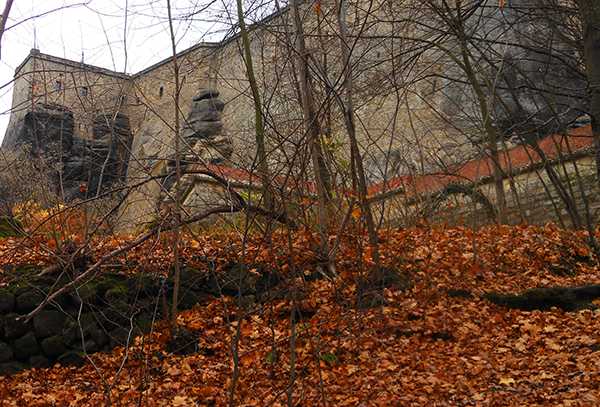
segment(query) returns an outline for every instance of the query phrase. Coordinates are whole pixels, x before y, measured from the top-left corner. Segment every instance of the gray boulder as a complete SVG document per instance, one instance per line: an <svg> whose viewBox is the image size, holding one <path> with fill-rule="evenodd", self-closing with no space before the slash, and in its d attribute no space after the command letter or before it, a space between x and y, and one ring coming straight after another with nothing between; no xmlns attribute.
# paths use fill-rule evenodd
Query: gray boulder
<svg viewBox="0 0 600 407"><path fill-rule="evenodd" d="M119 346L126 346L129 344L133 343L133 340L136 335L136 332L131 332L131 336L129 330L119 327L109 332L108 337L109 335L110 347L113 348Z"/></svg>
<svg viewBox="0 0 600 407"><path fill-rule="evenodd" d="M217 98L220 94L221 93L217 90L211 89L201 89L196 92L192 100L195 101L193 102L204 100L204 99Z"/></svg>
<svg viewBox="0 0 600 407"><path fill-rule="evenodd" d="M0 342L0 363L4 363L10 361L12 358L13 354L11 349L6 343L2 342Z"/></svg>
<svg viewBox="0 0 600 407"><path fill-rule="evenodd" d="M89 353L87 354L99 352L100 348L96 343L96 342L90 339L82 343L80 340L75 346L75 350L88 352L86 353Z"/></svg>
<svg viewBox="0 0 600 407"><path fill-rule="evenodd" d="M52 361L42 355L34 355L36 356L31 356L28 361L30 366L37 369L44 368L49 368L53 366L54 364Z"/></svg>
<svg viewBox="0 0 600 407"><path fill-rule="evenodd" d="M8 374L18 374L22 372L27 369L28 366L18 362L11 362L9 363L4 363L0 364L0 376L2 376Z"/></svg>
<svg viewBox="0 0 600 407"><path fill-rule="evenodd" d="M21 316L18 314L12 313L5 316L4 327L4 338L7 342L15 339L19 338L27 333L27 326L22 322L24 321L17 319Z"/></svg>
<svg viewBox="0 0 600 407"><path fill-rule="evenodd" d="M39 353L39 347L33 332L30 332L24 336L14 341L12 346L13 354L13 358L20 360L26 360L30 357Z"/></svg>
<svg viewBox="0 0 600 407"><path fill-rule="evenodd" d="M56 335L62 331L63 324L66 319L66 315L58 311L42 311L33 318L34 331L37 338L41 339Z"/></svg>
<svg viewBox="0 0 600 407"><path fill-rule="evenodd" d="M223 123L219 121L214 122L200 121L189 121L186 127L183 128L180 134L183 139L189 142L193 143L198 140L211 139L220 134L223 127Z"/></svg>
<svg viewBox="0 0 600 407"><path fill-rule="evenodd" d="M0 291L0 313L6 313L12 311L14 307L15 303L15 296L9 291L5 289L1 290Z"/></svg>
<svg viewBox="0 0 600 407"><path fill-rule="evenodd" d="M36 291L27 291L17 297L16 306L17 312L21 314L25 314L30 312L34 310L44 299L43 295Z"/></svg>
<svg viewBox="0 0 600 407"><path fill-rule="evenodd" d="M80 352L76 351L69 351L60 356L57 361L63 366L74 366L81 367L85 364L85 359L84 355Z"/></svg>
<svg viewBox="0 0 600 407"><path fill-rule="evenodd" d="M99 329L94 331L90 334L91 339L97 344L100 348L105 346L106 345L108 341L108 337L104 330Z"/></svg>
<svg viewBox="0 0 600 407"><path fill-rule="evenodd" d="M195 102L191 105L190 110L188 116L188 121L205 121L209 122L220 121L222 117L222 113L226 104L219 99L203 99L203 100Z"/></svg>
<svg viewBox="0 0 600 407"><path fill-rule="evenodd" d="M40 345L42 354L48 358L53 359L57 358L66 351L64 340L61 336L52 336L41 341Z"/></svg>

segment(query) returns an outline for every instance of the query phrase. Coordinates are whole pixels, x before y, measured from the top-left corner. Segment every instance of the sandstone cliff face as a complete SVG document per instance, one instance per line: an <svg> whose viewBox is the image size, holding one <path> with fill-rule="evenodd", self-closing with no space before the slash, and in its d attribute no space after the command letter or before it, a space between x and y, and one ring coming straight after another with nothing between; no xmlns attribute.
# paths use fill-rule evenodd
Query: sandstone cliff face
<svg viewBox="0 0 600 407"><path fill-rule="evenodd" d="M195 188L196 178L195 170L203 169L210 165L235 166L231 161L234 146L229 136L225 134L222 120L225 103L219 99L220 92L200 81L195 83L199 86L191 92L190 86L185 86L182 90L182 98L180 102L185 115L180 118L180 143L179 158L182 171L191 173L183 175L180 185L180 196L182 204L203 207L214 202L210 188L205 187ZM146 183L137 190L133 191L127 205L125 218L134 224L139 224L158 216L165 203L170 204L177 195L175 188L176 154L173 127L166 125L174 110L172 103L160 111L149 109L142 114L135 117L133 121L138 120L139 126L131 150L130 167L127 174L129 182L141 181L150 176L157 176L157 182ZM157 90L164 86L159 75L151 79L144 78L138 86L150 94L153 86ZM159 103L163 103L158 92ZM139 121L140 115L144 119Z"/></svg>
<svg viewBox="0 0 600 407"><path fill-rule="evenodd" d="M43 165L54 179L54 185L43 186L50 192L52 188L67 200L90 197L117 181L123 181L128 167L128 147L131 143L132 132L128 109L127 94L130 84L128 76L100 68L43 54L38 49L32 49L29 56L17 69L15 75L13 101L10 122L2 145L3 149L12 150L24 148L31 154L33 164L41 170Z"/></svg>
<svg viewBox="0 0 600 407"><path fill-rule="evenodd" d="M222 133L223 125L221 121L225 104L218 98L219 91L211 89L200 89L194 96L182 128L179 134L183 144L180 158L183 171L192 171L198 168L203 168L209 165L233 166L229 161L234 150L230 139ZM194 173L182 177L181 191L185 191L194 181ZM176 180L174 175L165 180L164 186L166 190L171 191ZM175 157L171 156L165 169L166 173L175 171ZM171 195L176 196L173 190Z"/></svg>
<svg viewBox="0 0 600 407"><path fill-rule="evenodd" d="M111 186L116 182L126 181L126 173L128 168L129 152L132 140L129 116L118 113L114 115L102 114L97 116L93 123L93 140L76 139L76 148L72 149L69 157L65 162L64 171L66 188L69 192L67 197L87 197L94 196L98 191ZM86 186L84 191L80 191L80 188L84 183Z"/></svg>
<svg viewBox="0 0 600 407"><path fill-rule="evenodd" d="M93 132L94 138L89 140L74 136L74 113L61 105L38 103L25 114L25 118L19 130L14 132L14 137L5 140L2 147L11 149L22 148L26 149L39 165L45 165L57 171L54 175L56 183L55 188L59 191L59 179L66 200L93 196L103 187L107 187L120 180L124 180L128 165L128 153L131 137L129 118L122 114L97 116L94 121Z"/></svg>
<svg viewBox="0 0 600 407"><path fill-rule="evenodd" d="M449 17L446 12L429 13L434 26L449 31L445 39L441 41L448 55L458 56L458 62L446 58L433 70L437 88L442 91L438 104L442 112L462 126L481 121L478 98L474 93L464 68L459 65L467 52L474 69L474 75L485 92L485 97L498 132L508 139L521 140L519 134L526 133L536 138L542 138L564 127L581 126L582 122L577 122L585 111L586 83L577 34L569 24L573 23L572 10L540 6L539 2L528 0L513 0L508 7L499 7L497 2L485 1L462 18L465 40L468 45L466 52L461 48L459 35L450 31L453 27L442 19ZM444 57L444 52L437 52L439 57ZM485 141L476 137L475 142Z"/></svg>
<svg viewBox="0 0 600 407"><path fill-rule="evenodd" d="M218 98L220 94L219 91L211 89L200 89L193 98L189 110L186 123L180 133L181 138L188 143L189 147L193 152L204 164L225 165L231 166L230 159L233 151L231 139L222 133L223 127L222 119L225 103Z"/></svg>
<svg viewBox="0 0 600 407"><path fill-rule="evenodd" d="M457 62L462 60L460 42L445 16L437 14L427 4L436 5L436 1L374 1L367 9L362 2L348 2L348 21L354 71L354 97L357 121L357 133L371 182L400 175L437 172L488 153L487 138L477 97L464 71ZM586 88L576 37L565 31L558 33L552 23L558 24L561 30L564 21L572 17L561 11L553 15L536 0L514 0L500 8L497 1L487 0L480 2L461 2L465 14L464 28L472 64L476 67L476 80L483 89L497 132L504 137L505 148L523 142L523 133L540 139L564 127L569 128L586 124L584 115ZM260 67L259 86L265 105L266 137L270 163L276 171L289 163L292 152L301 149L306 142L301 131L301 106L295 85L297 78L293 47L294 34L289 15L284 11L254 25L250 35L255 66ZM323 11L320 15L312 3L302 5L301 15L309 51L313 90L320 117L320 134L333 145L332 158L338 164L349 161L342 113L334 97L344 95L340 79L342 64L334 1L318 2ZM252 134L253 107L238 39L234 37L222 44L215 59L217 86L227 107L223 121L236 146L234 161L251 169L255 152Z"/></svg>
<svg viewBox="0 0 600 407"><path fill-rule="evenodd" d="M23 125L17 135L16 139L11 141L16 145L21 145L28 146L32 151L42 156L49 155L56 157L66 154L70 151L73 145L74 122L73 117L73 112L59 105L38 103L34 108L26 114Z"/></svg>
<svg viewBox="0 0 600 407"><path fill-rule="evenodd" d="M459 63L462 57L459 40L442 14L433 12L432 3L409 1L393 3L380 0L367 10L358 2L348 2L348 22L354 68L354 94L359 137L371 183L402 174L436 172L486 153L487 137L483 130L478 98ZM557 35L552 25L572 17L541 8L536 0L513 0L509 6L499 7L496 1L487 0L473 5L465 15L464 28L477 78L485 93L496 128L508 144L521 142L523 132L540 139L564 126L581 125L586 89L576 37L566 31ZM181 52L179 59L182 76L181 109L190 109L182 124L182 137L189 142L190 154L200 139L204 147L195 152L206 162L223 164L226 156L243 168L251 168L254 162L253 105L249 95L244 62L239 50L239 38L235 36L217 44L201 44ZM270 163L276 172L290 163L290 155L306 143L301 130L301 107L297 92L293 42L287 44L293 34L289 13L285 9L252 26L250 36L256 66L260 67L259 84L265 103L264 111ZM130 127L135 139L131 150L146 174L154 172L158 163L172 156L173 99L174 87L172 61L166 60L134 76L119 79L137 84L131 88L113 81L81 80L105 90L122 87L123 92L109 95L114 105L122 95L137 101L125 112L131 120ZM320 133L330 144L339 146L331 155L335 165L348 161L342 113L331 95L342 95L340 76L342 67L334 3L326 0L319 4L323 11L319 16L313 4L302 4L302 18L310 54L314 96L319 107ZM79 111L87 109L94 119L93 106L81 105L72 97L65 106L74 112L77 122ZM4 145L11 145L17 134L8 132ZM208 89L218 90L221 99L217 104ZM204 88L207 95L199 96L193 93ZM54 73L62 69L46 64ZM224 127L230 138L220 137ZM56 79L50 75L50 86Z"/></svg>

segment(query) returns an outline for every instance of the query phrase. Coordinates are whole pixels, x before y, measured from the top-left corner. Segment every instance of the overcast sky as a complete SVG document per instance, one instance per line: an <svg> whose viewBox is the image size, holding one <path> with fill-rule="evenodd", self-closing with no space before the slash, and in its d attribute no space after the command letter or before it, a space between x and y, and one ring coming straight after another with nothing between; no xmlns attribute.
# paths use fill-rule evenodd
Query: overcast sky
<svg viewBox="0 0 600 407"><path fill-rule="evenodd" d="M4 136L9 118L12 99L12 82L15 70L27 56L32 48L38 48L40 52L121 72L134 73L170 56L171 48L165 0L15 0L1 44L0 69L0 141ZM178 17L177 26L178 52L202 41L217 41L225 35L223 25L214 24L214 12L205 10L199 0L172 0L174 16ZM222 6L218 1L212 1L213 7ZM221 13L219 18L225 18L227 13ZM4 9L4 0L0 6Z"/></svg>

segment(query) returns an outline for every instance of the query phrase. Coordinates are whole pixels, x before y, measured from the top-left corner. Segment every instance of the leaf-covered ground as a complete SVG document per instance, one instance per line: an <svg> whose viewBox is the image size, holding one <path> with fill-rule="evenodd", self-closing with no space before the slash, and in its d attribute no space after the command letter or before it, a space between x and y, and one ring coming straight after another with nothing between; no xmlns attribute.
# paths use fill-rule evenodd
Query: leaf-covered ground
<svg viewBox="0 0 600 407"><path fill-rule="evenodd" d="M600 406L600 301L572 313L510 310L491 304L482 297L487 291L513 295L533 287L600 285L600 274L583 235L549 227L492 227L477 230L466 228L418 227L384 232L380 238L386 268L397 271L413 289L403 291L386 288L382 296L365 296L372 307L356 306L362 272L370 267L368 253L357 253L357 237L349 235L343 240L337 259L340 276L335 280L296 281L303 297L299 305L302 317L295 326L295 378L291 395L296 406ZM238 406L288 405L286 393L290 385L291 302L283 298L263 305L250 304L238 328L238 302L229 298L216 298L179 315L179 324L197 339L198 353L177 356L166 351L169 330L164 325L136 341L130 349L117 348L111 353L94 354L84 368L53 368L0 377L0 405L94 406L107 405L109 391L113 406L228 406L234 378L234 353L239 355L239 373L232 404ZM273 235L273 248L261 237L248 238L243 248L237 235L189 238L181 253L185 261L198 267L221 267L239 259L244 248L248 264L261 264L290 273L290 257L299 271L311 272L315 267L309 235L295 234L292 255L284 236ZM169 270L171 254L167 240L143 246L119 260L132 269ZM49 260L39 256L36 244L52 244L46 241L22 245L15 256L18 242L7 240L0 248L3 263L27 262L44 266ZM98 245L97 257L129 239L124 237ZM462 294L471 293L471 299L447 295L449 289ZM237 327L240 333L239 349L233 345Z"/></svg>

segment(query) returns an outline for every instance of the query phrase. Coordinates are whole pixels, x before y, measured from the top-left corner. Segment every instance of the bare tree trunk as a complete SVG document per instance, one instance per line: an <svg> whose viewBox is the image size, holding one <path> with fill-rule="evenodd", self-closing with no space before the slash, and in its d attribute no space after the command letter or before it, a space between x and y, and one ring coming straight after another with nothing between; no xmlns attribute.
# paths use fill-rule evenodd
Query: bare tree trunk
<svg viewBox="0 0 600 407"><path fill-rule="evenodd" d="M245 59L246 69L252 93L255 112L255 133L257 148L257 152L259 163L259 170L261 174L261 179L265 201L268 208L272 208L273 204L269 188L269 170L266 158L266 153L264 137L264 130L261 101L260 95L254 71L249 38L244 19L242 0L237 0L238 22L240 26L245 55Z"/></svg>
<svg viewBox="0 0 600 407"><path fill-rule="evenodd" d="M581 17L583 32L584 52L586 64L586 71L588 82L590 95L589 110L592 122L592 129L594 140L596 163L596 168L598 176L598 181L600 186L600 3L596 0L577 0Z"/></svg>
<svg viewBox="0 0 600 407"><path fill-rule="evenodd" d="M478 81L475 71L472 66L471 61L472 56L468 47L466 34L465 32L459 3L457 1L456 17L448 6L447 10L452 20L454 20L461 49L463 68L467 77L469 82L476 94L485 130L488 137L490 149L490 156L492 160L493 172L493 177L496 191L498 207L498 219L501 224L508 224L506 198L504 189L503 172L500 161L498 139L498 135L494 127L485 94Z"/></svg>
<svg viewBox="0 0 600 407"><path fill-rule="evenodd" d="M177 319L177 310L180 280L180 266L178 249L179 243L179 231L181 211L180 205L181 187L180 183L181 179L180 146L179 129L180 131L179 102L180 95L179 68L177 57L176 42L173 25L170 0L167 1L169 24L172 47L175 87L174 95L175 121L175 125L173 130L175 142L176 180L173 214L174 214L173 239L174 269L174 286L172 302L172 318L171 322L173 330L178 326Z"/></svg>
<svg viewBox="0 0 600 407"><path fill-rule="evenodd" d="M309 85L308 52L306 48L300 15L298 5L296 0L291 0L290 5L293 11L293 22L296 35L296 44L300 76L300 90L302 98L302 102L305 132L308 142L312 159L316 188L319 219L319 225L321 240L320 254L324 259L328 258L329 247L328 246L326 232L327 228L325 220L327 219L326 204L326 196L327 192L323 182L323 175L325 171L319 152L318 127L317 116L315 112L313 96Z"/></svg>
<svg viewBox="0 0 600 407"><path fill-rule="evenodd" d="M361 155L356 137L356 131L353 95L352 63L350 57L350 49L347 34L346 13L345 0L340 0L336 2L336 9L340 35L343 60L344 84L346 95L346 106L344 112L345 123L350 141L351 151L351 173L359 194L358 198L360 203L368 235L370 249L370 254L374 264L371 277L376 281L381 279L381 267L378 246L378 232L375 226L370 203L368 197L366 179Z"/></svg>

